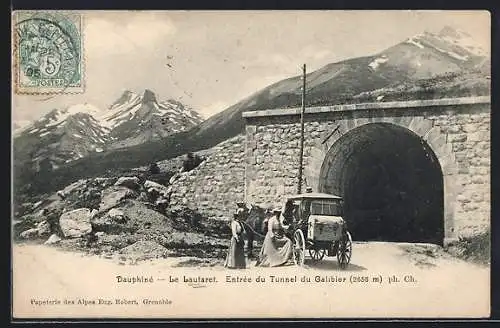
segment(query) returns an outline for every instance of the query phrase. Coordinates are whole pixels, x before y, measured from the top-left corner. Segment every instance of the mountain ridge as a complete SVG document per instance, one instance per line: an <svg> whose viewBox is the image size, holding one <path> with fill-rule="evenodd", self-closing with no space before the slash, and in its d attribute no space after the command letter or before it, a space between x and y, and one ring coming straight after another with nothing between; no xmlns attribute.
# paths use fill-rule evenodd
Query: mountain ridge
<svg viewBox="0 0 500 328"><path fill-rule="evenodd" d="M26 164L31 163L35 171L39 171L41 163L46 169L57 169L62 165L87 156L93 152L99 153L148 141L156 140L176 132L186 130L201 122L201 116L195 111L179 102L167 101L158 102L156 96L153 91L146 88L142 96L127 90L106 110L102 110L93 105L87 103L72 105L62 109L53 109L37 120L17 130L14 139L16 160Z"/></svg>

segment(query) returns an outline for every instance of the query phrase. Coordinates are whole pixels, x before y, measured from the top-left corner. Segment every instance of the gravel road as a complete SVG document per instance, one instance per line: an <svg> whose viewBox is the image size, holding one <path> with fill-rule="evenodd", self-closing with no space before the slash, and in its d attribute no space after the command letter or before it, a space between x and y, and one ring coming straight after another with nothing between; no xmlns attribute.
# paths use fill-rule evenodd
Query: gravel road
<svg viewBox="0 0 500 328"><path fill-rule="evenodd" d="M489 315L490 272L488 267L479 266L455 259L434 245L373 242L363 243L354 242L352 262L346 270L338 268L336 258L328 257L319 263L311 263L307 258L305 267L290 265L274 268L257 268L251 262L245 270L227 270L218 262L192 258L173 258L153 260L129 265L110 259L64 251L44 245L13 245L13 263L14 317L46 318L97 317L198 318L307 317L348 318L361 317L365 318L386 317L396 318L415 317L483 317Z"/></svg>

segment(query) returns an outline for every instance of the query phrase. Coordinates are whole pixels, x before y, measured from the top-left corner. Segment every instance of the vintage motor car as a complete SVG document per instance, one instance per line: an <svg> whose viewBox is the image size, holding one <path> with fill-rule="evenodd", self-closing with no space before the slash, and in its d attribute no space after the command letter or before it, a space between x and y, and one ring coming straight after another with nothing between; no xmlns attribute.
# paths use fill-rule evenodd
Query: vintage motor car
<svg viewBox="0 0 500 328"><path fill-rule="evenodd" d="M282 211L281 219L287 235L293 241L293 258L296 265L303 265L305 260L305 251L307 249L313 262L321 261L325 256L336 256L339 264L339 268L345 269L351 260L352 252L352 238L345 221L343 217L343 201L341 197L324 193L318 193L309 192L288 197Z"/></svg>

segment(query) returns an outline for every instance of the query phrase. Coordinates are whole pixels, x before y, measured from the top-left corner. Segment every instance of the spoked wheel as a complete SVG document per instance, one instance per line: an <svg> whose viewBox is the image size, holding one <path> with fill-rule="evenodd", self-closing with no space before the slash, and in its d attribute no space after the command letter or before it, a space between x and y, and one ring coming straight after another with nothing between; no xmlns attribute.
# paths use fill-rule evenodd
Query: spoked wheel
<svg viewBox="0 0 500 328"><path fill-rule="evenodd" d="M294 236L293 256L294 262L297 265L301 266L304 264L305 254L305 239L303 234L301 230L299 229L295 231Z"/></svg>
<svg viewBox="0 0 500 328"><path fill-rule="evenodd" d="M318 262L322 260L324 257L326 253L326 250L324 249L315 249L311 248L313 249L309 249L309 254L310 256L314 262Z"/></svg>
<svg viewBox="0 0 500 328"><path fill-rule="evenodd" d="M351 234L347 231L340 241L337 253L337 257L340 268L345 269L349 263L351 259L352 253L352 241Z"/></svg>

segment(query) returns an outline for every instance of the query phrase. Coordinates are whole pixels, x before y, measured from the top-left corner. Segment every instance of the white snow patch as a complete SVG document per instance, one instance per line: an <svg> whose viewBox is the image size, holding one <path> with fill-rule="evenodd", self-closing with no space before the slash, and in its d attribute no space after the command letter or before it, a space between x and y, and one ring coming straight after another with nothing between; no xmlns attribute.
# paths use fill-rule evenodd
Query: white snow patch
<svg viewBox="0 0 500 328"><path fill-rule="evenodd" d="M422 49L424 49L424 46L418 42L413 39L415 38L410 38L405 42L413 45L414 45Z"/></svg>
<svg viewBox="0 0 500 328"><path fill-rule="evenodd" d="M79 134L74 133L73 136L79 138L84 138Z"/></svg>
<svg viewBox="0 0 500 328"><path fill-rule="evenodd" d="M133 117L137 111L141 108L140 97L132 103L128 103L121 105L117 107L112 110L106 111L102 116L98 117L98 119L101 125L111 130L125 121Z"/></svg>
<svg viewBox="0 0 500 328"><path fill-rule="evenodd" d="M368 66L375 70L376 69L380 66L380 64L386 63L389 59L385 56L383 56L378 58L377 58L371 62Z"/></svg>
<svg viewBox="0 0 500 328"><path fill-rule="evenodd" d="M455 30L458 36L458 38L448 35L441 35L440 38L446 42L450 42L454 44L464 48L468 51L477 56L486 56L487 52L472 36L467 33L460 30Z"/></svg>
<svg viewBox="0 0 500 328"><path fill-rule="evenodd" d="M137 101L138 100L140 100L141 96L133 92L129 92L129 96L125 103L119 104L120 103L116 104L110 107L110 110L115 110L120 107L121 108L126 105L129 104L131 104Z"/></svg>
<svg viewBox="0 0 500 328"><path fill-rule="evenodd" d="M75 114L79 113L83 113L91 115L98 115L102 112L96 106L87 103L81 104L73 105L65 109L57 111L53 122L51 122L53 120L52 118L48 121L52 123L46 125L48 126L53 126L57 125L61 123L68 117ZM82 121L80 124L84 124Z"/></svg>
<svg viewBox="0 0 500 328"><path fill-rule="evenodd" d="M435 49L452 57L456 59L464 61L468 60L469 57L467 55L463 55L463 56L451 51L447 51L436 46L434 46Z"/></svg>
<svg viewBox="0 0 500 328"><path fill-rule="evenodd" d="M40 137L42 137L50 133L50 131L47 131L42 133L41 132Z"/></svg>
<svg viewBox="0 0 500 328"><path fill-rule="evenodd" d="M32 130L28 133L32 134L40 131L38 130L40 129L36 128Z"/></svg>
<svg viewBox="0 0 500 328"><path fill-rule="evenodd" d="M95 151L99 153L104 151L103 150L103 149L99 147L95 148Z"/></svg>
<svg viewBox="0 0 500 328"><path fill-rule="evenodd" d="M384 95L381 95L377 97L376 100L379 101L383 99L384 97Z"/></svg>

